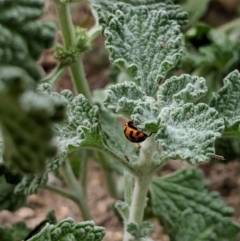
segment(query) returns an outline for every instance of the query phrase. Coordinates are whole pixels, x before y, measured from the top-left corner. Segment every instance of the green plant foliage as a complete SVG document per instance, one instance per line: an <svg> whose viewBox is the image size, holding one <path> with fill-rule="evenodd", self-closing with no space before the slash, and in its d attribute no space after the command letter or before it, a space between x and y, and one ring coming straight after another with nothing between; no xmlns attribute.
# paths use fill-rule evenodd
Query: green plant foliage
<svg viewBox="0 0 240 241"><path fill-rule="evenodd" d="M143 221L146 197L150 186L151 210L159 219L173 241L234 241L240 231L240 226L230 220L234 210L223 203L218 194L209 192L200 172L195 169L180 170L168 176L152 178L159 168L171 159L183 160L195 165L210 159L215 155L214 143L223 133L230 136L239 130L238 110L240 73L234 70L224 81L226 85L212 98L211 107L204 103L198 103L208 96L205 78L193 75L171 76L171 72L185 52L180 26L187 23L187 14L170 0L89 0L96 23L90 31L73 27L69 3L78 2L78 0L54 0L64 45L56 45L55 55L60 63L43 81L53 83L69 67L76 94L66 89L60 93L53 92L54 86L44 84L35 89L40 75L35 63L43 50L52 44L54 37L54 27L51 23L38 20L43 11L44 0L0 0L0 123L1 127L0 150L0 209L17 210L24 202L27 195L34 193L41 187L45 187L63 195L77 203L85 219L91 219L86 201L86 164L89 158L93 158L100 163L106 177L112 180L113 171L124 175L125 201L119 201L114 204L124 221L124 240L151 241L149 235L153 230L153 224ZM98 35L101 31L106 40L106 47L110 53L110 61L124 73L118 80L118 84L108 88L103 105L92 104L93 100L84 78L85 74L79 59L81 53L89 49L90 41ZM75 225L73 219L68 218L55 225L56 220L53 214L40 223L27 235L16 237L8 230L0 229L5 240L43 241L101 241L106 233L104 228L95 226L93 221L81 222ZM212 60L211 68L222 66L222 58L219 62L216 53L221 47L220 40L214 51L209 46L202 50L202 56L193 61L191 68L197 63L204 64L203 71L208 70L208 66ZM135 135L146 139L138 147L127 139L116 117L107 112L106 107L112 112L125 115L134 125L129 133L130 137ZM60 187L55 188L47 183L49 172L56 172L60 165L63 178L69 186L69 191L61 191ZM200 3L188 7L199 6L199 11L193 15L195 19L201 17L209 0L205 0ZM199 26L196 36L209 33L211 28L204 26ZM111 182L106 182L114 197L119 195ZM229 61L229 66L224 71L233 67L233 62ZM212 40L220 33L214 32ZM234 49L230 45L227 54ZM188 59L193 60L194 53ZM98 101L102 102L102 94ZM231 53L227 57L235 55Z"/></svg>
<svg viewBox="0 0 240 241"><path fill-rule="evenodd" d="M67 90L62 91L61 94L55 92L51 92L51 88L49 84L44 84L39 87L40 92L49 94L54 98L60 98L67 106L67 117L62 123L54 125L54 127L59 145L59 151L58 155L62 158L67 155L67 153L72 151L81 146L82 147L90 145L98 146L101 145L101 137L99 134L98 119L99 111L96 105L92 106L82 94L75 96L71 91Z"/></svg>
<svg viewBox="0 0 240 241"><path fill-rule="evenodd" d="M196 169L182 169L172 174L168 175L161 178L157 177L153 179L150 187L151 201L153 213L161 219L162 223L166 225L169 228L173 228L175 224L179 224L178 219L183 211L191 207L194 213L198 213L203 215L204 220L207 216L216 220L217 218L220 222L226 217L231 217L233 214L233 209L229 207L222 201L217 193L212 192L210 193L206 184L203 180L202 173ZM200 223L196 222L196 226ZM185 221L189 223L189 220Z"/></svg>
<svg viewBox="0 0 240 241"><path fill-rule="evenodd" d="M50 97L38 95L30 91L23 92L27 89L33 89L40 78L40 72L35 62L37 60L44 49L50 47L53 42L55 34L54 31L55 27L52 22L43 22L39 20L43 12L44 0L34 0L30 1L22 0L0 0L0 26L1 35L0 41L0 119L2 139L1 152L4 161L4 165L12 171L19 172L30 173L35 172L39 174L44 172L46 159L55 155L57 147L52 141L53 133L51 129L52 122L62 119L64 110L62 103L56 101L54 102Z"/></svg>
<svg viewBox="0 0 240 241"><path fill-rule="evenodd" d="M191 103L175 108L164 108L161 113L161 125L154 139L161 145L162 151L162 155L169 158L185 160L192 164L196 164L212 158L215 153L214 148L214 143L217 137L220 137L224 127L224 123L223 119L219 117L218 113L215 109L211 108L207 105L202 103L195 106Z"/></svg>
<svg viewBox="0 0 240 241"><path fill-rule="evenodd" d="M117 10L114 16L109 17L108 24L104 29L103 33L106 39L105 43L110 52L110 61L126 71L142 89L148 96L153 96L156 92L158 88L158 82L160 78L165 78L167 72L175 66L183 54L184 52L181 42L182 42L182 37L179 26L175 21L170 21L166 12L161 10L155 11L149 11L146 7L142 7L135 11L136 10L129 7L123 10Z"/></svg>
<svg viewBox="0 0 240 241"><path fill-rule="evenodd" d="M159 113L159 109L156 107L157 105L156 101L152 99L147 99L146 102L142 103L137 103L139 104L135 107L131 117L140 129L146 129L150 132L156 132L156 131L158 128L159 124L158 117Z"/></svg>
<svg viewBox="0 0 240 241"><path fill-rule="evenodd" d="M139 238L147 237L152 231L153 233L154 228L153 224L149 223L151 222L146 221L142 222L140 225L134 224L136 223L131 223L127 225L127 231L131 234L138 240L139 240Z"/></svg>
<svg viewBox="0 0 240 241"><path fill-rule="evenodd" d="M129 218L129 206L126 202L119 200L117 200L114 205L114 206L117 210L118 212L125 221Z"/></svg>
<svg viewBox="0 0 240 241"><path fill-rule="evenodd" d="M74 96L72 92L68 91L64 91L60 94L56 92L51 92L51 87L47 83L39 86L38 92L44 95L48 94L52 99L57 101L61 100L61 103L65 103L67 110L67 118L62 122L54 125L54 129L56 134L56 140L59 144L59 150L57 156L48 159L46 163L46 171L41 175L25 174L20 182L15 189L16 193L24 193L26 196L36 192L38 188L46 184L48 177L48 173L57 170L64 162L68 154L82 147L95 148L101 151L104 150L113 153L122 159L123 163L127 161L121 151L127 155L133 152L133 145L129 146L122 130L115 119L105 112L101 111L99 116L99 109L97 105L92 106L83 95ZM109 128L109 122L115 126L114 134L111 128ZM114 163L112 167L114 169L120 169Z"/></svg>
<svg viewBox="0 0 240 241"><path fill-rule="evenodd" d="M117 112L124 113L130 115L133 111L134 108L137 104L140 101L144 102L146 100L146 96L144 92L135 83L131 82L124 82L124 83L116 85L112 85L107 91L107 96L105 100L104 101L105 106L109 109L113 111L115 113L119 113Z"/></svg>
<svg viewBox="0 0 240 241"><path fill-rule="evenodd" d="M107 112L100 109L99 116L99 120L101 124L101 127L107 140L108 145L111 149L116 150L118 150L118 152L124 153L129 155L134 152L134 145L129 145L129 141L126 138L124 134L123 129L119 124L118 120L112 116ZM113 169L119 169L119 167L117 167ZM114 167L117 164L113 164Z"/></svg>
<svg viewBox="0 0 240 241"><path fill-rule="evenodd" d="M18 185L16 185L15 189L15 193L21 195L19 194L30 195L36 193L38 188L42 186L47 183L48 177L48 175L47 177L49 171L48 170L41 176L30 174L24 174L22 178Z"/></svg>
<svg viewBox="0 0 240 241"><path fill-rule="evenodd" d="M185 40L188 50L189 50L183 58L181 65L184 70L188 72L191 72L196 75L203 76L207 81L210 88L213 84L211 91L217 90L214 85L220 86L223 77L238 67L240 60L240 54L239 39L230 38L230 33L225 33L223 29L211 29L211 27L205 24L199 23L195 27L190 29L185 35Z"/></svg>
<svg viewBox="0 0 240 241"><path fill-rule="evenodd" d="M30 1L22 0L0 0L0 22L1 26L0 45L0 76L2 76L2 70L6 67L18 67L24 70L28 74L32 81L36 81L40 79L40 73L35 63L35 62L45 48L49 48L52 44L54 39L55 33L54 29L55 29L53 22L41 22L39 19L43 12L44 0L34 0ZM10 81L11 79L11 74L4 76Z"/></svg>
<svg viewBox="0 0 240 241"><path fill-rule="evenodd" d="M10 241L23 240L25 236L26 236L29 231L25 223L21 222L11 225L13 226L11 227L0 227L0 233L1 241Z"/></svg>
<svg viewBox="0 0 240 241"><path fill-rule="evenodd" d="M14 211L18 209L25 203L26 197L24 194L16 194L14 190L15 190L15 185L10 184L6 182L5 178L2 176L0 176L0 210L5 210Z"/></svg>
<svg viewBox="0 0 240 241"><path fill-rule="evenodd" d="M65 66L66 65L70 65L76 62L76 60L78 53L77 48L74 48L66 49L63 45L57 44L54 49L54 58L60 62L61 62L61 64Z"/></svg>
<svg viewBox="0 0 240 241"><path fill-rule="evenodd" d="M234 138L223 138L217 139L215 145L215 149L217 154L224 157L224 163L234 160L238 158L239 160L240 156L240 139L236 137Z"/></svg>
<svg viewBox="0 0 240 241"><path fill-rule="evenodd" d="M82 95L74 96L72 92L66 90L61 93L51 92L51 88L48 84L40 85L41 93L48 93L54 98L60 98L67 106L67 118L61 123L55 125L54 127L59 145L59 151L57 156L54 160L49 162L48 166L52 165L57 166L58 160L60 166L64 158L71 152L79 148L95 148L99 150L114 153L125 162L124 153L127 155L134 149L132 147L128 147L126 138L124 137L123 130L120 128L118 123L115 119L105 112L99 109L98 105L91 105L87 99Z"/></svg>
<svg viewBox="0 0 240 241"><path fill-rule="evenodd" d="M14 198L15 196L17 200L21 200L22 199L18 197L23 197L24 201L25 200L25 196L30 195L34 193L36 193L37 189L47 183L48 177L48 172L56 170L59 166L59 163L55 164L55 165L47 163L47 168L46 172L42 175L26 174L15 173L10 169L4 166L3 162L0 166L0 176L5 176L5 179L8 184L13 184L8 187L12 190L13 196ZM3 200L2 206L7 206L8 204L8 198L4 199Z"/></svg>
<svg viewBox="0 0 240 241"><path fill-rule="evenodd" d="M19 194L30 195L36 193L38 189L39 188L47 183L48 179L48 173L56 171L58 168L64 164L66 157L67 154L64 152L60 152L57 156L48 159L46 163L46 167L45 171L42 175L26 174L23 175L20 182L16 185L15 189L15 193Z"/></svg>
<svg viewBox="0 0 240 241"><path fill-rule="evenodd" d="M195 102L205 95L207 92L207 88L205 79L201 77L186 75L188 74L184 74L178 77L174 76L167 80L160 86L158 91L157 94L159 104L161 108L166 107L172 107L180 105L191 102Z"/></svg>
<svg viewBox="0 0 240 241"><path fill-rule="evenodd" d="M81 53L86 51L90 49L91 45L90 46L89 38L85 29L78 27L75 29L76 39L77 47L79 52L81 52Z"/></svg>
<svg viewBox="0 0 240 241"><path fill-rule="evenodd" d="M1 164L0 165L0 176L5 176L5 179L7 183L15 185L19 183L21 180L22 176L21 174L17 174L13 173L10 169L6 168L3 163Z"/></svg>
<svg viewBox="0 0 240 241"><path fill-rule="evenodd" d="M86 240L93 241L101 241L105 234L105 229L101 227L95 226L94 222L92 221L88 221L77 223L75 226L73 219L69 218L63 220L56 225L52 225L48 224L37 234L31 238L25 241L39 241L43 240L50 241L65 241L63 240L80 241Z"/></svg>
<svg viewBox="0 0 240 241"><path fill-rule="evenodd" d="M60 94L56 92L51 92L51 88L49 84L43 84L39 86L38 91L44 95L48 94L52 99L57 101L61 100L61 103L65 103L67 110L67 117L63 122L55 124L53 127L55 131L59 149L57 156L47 159L45 172L41 175L25 174L20 183L16 186L15 191L17 193L22 193L26 195L29 195L36 192L38 188L46 184L48 177L48 173L57 170L62 165L69 154L74 151L80 148L95 148L101 151L104 150L107 152L113 153L124 162L126 162L124 155L132 156L128 153L133 152L133 146L129 146L122 130L116 120L102 110L99 115L99 109L97 105L92 106L83 95L74 96L72 92L65 90ZM118 169L120 168L113 165ZM111 135L107 134L111 132Z"/></svg>
<svg viewBox="0 0 240 241"><path fill-rule="evenodd" d="M37 94L31 91L25 91L23 94L16 98L7 94L0 94L0 111L1 115L0 119L2 135L4 143L3 148L1 151L3 154L4 164L9 168L17 172L32 173L30 172L41 173L45 172L45 162L48 157L53 157L56 153L57 149L52 140L53 136L53 133L51 129L52 123L60 120L64 118L64 104L60 101L54 100L49 96Z"/></svg>
<svg viewBox="0 0 240 241"><path fill-rule="evenodd" d="M52 224L56 224L57 222L55 215L55 212L54 211L50 211L47 215L45 219L40 222L37 226L33 228L34 229L30 231L32 232L27 233L29 234L25 236L24 240L28 240L29 239L38 233L44 228L47 223Z"/></svg>
<svg viewBox="0 0 240 241"><path fill-rule="evenodd" d="M183 1L183 3L181 5L182 9L187 12L188 12L189 16L189 24L194 25L204 14L207 10L208 6L210 2L210 0L195 1L189 0L185 0L187 1ZM197 9L198 11L195 10Z"/></svg>
<svg viewBox="0 0 240 241"><path fill-rule="evenodd" d="M113 14L119 9L121 10L126 9L131 7L132 8L137 12L142 6L147 7L147 9L151 11L154 10L159 9L157 10L165 11L169 13L169 19L177 21L179 25L184 25L188 23L188 15L186 12L182 11L181 7L177 5L174 5L172 1L170 0L161 0L163 1L155 0L119 0L121 1L113 0L102 0L104 1L96 0L90 0L91 3L92 1L94 8L95 6L98 11L101 19L101 23L107 21L107 17L109 14Z"/></svg>
<svg viewBox="0 0 240 241"><path fill-rule="evenodd" d="M232 72L222 81L224 81L224 85L213 97L210 103L211 106L215 108L224 119L225 121L226 128L224 134L226 136L239 136L239 127L240 121L239 117L240 103L240 97L239 93L240 89L240 75L239 71L236 70Z"/></svg>
<svg viewBox="0 0 240 241"><path fill-rule="evenodd" d="M240 232L240 225L234 222L227 218L223 218L215 217L211 215L205 215L198 213L194 212L190 209L182 212L176 223L175 227L173 229L170 233L171 240L174 241L193 241L191 240L198 241L216 241L214 240L223 241L236 241L239 236Z"/></svg>
<svg viewBox="0 0 240 241"><path fill-rule="evenodd" d="M185 72L193 74L198 76L202 76L206 79L209 92L202 101L208 103L211 98L212 98L211 93L218 90L222 85L222 79L232 71L238 68L240 61L240 51L238 34L238 24L233 25L234 21L233 22L222 26L218 28L212 28L208 25L201 23L197 24L186 32L185 37L185 42L187 51L181 62L181 67Z"/></svg>

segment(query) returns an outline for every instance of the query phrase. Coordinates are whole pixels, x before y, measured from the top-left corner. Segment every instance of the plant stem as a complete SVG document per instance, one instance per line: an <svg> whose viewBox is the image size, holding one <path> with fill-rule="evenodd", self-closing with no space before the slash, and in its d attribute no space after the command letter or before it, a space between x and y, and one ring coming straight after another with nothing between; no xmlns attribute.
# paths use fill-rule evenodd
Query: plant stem
<svg viewBox="0 0 240 241"><path fill-rule="evenodd" d="M69 199L74 200L75 198L72 194L64 191L63 190L50 185L47 185L40 187L47 190L49 190L58 194Z"/></svg>
<svg viewBox="0 0 240 241"><path fill-rule="evenodd" d="M135 183L131 200L131 204L130 206L128 222L126 223L125 224L124 237L123 241L129 241L133 239L133 238L131 234L127 232L127 224L132 223L139 225L142 223L143 219L144 211L146 204L146 200L147 194L149 187L153 174L152 169L154 164L152 160L152 157L155 149L154 138L155 137L151 136L146 141L142 143L139 156L139 167L138 167L140 171L138 175L138 176L133 177L135 178Z"/></svg>
<svg viewBox="0 0 240 241"><path fill-rule="evenodd" d="M58 0L54 0L58 16L60 26L63 40L64 44L64 47L68 50L75 47L76 46L76 42L73 24L71 18L69 4L67 3L62 3ZM78 93L82 93L91 103L91 95L85 75L83 67L82 61L80 61L81 57L80 53L79 55L76 59L76 62L70 65L70 71L75 90Z"/></svg>
<svg viewBox="0 0 240 241"><path fill-rule="evenodd" d="M153 173L151 172L152 166L152 159L153 151L155 147L154 141L154 137L152 136L148 138L147 139L141 146L139 158L140 167L138 167L142 169L142 175L135 178L135 183L130 209L129 219L128 222L133 222L137 224L141 224L143 217L143 216L145 205L146 198L150 182L151 182L152 177Z"/></svg>
<svg viewBox="0 0 240 241"><path fill-rule="evenodd" d="M218 27L217 30L219 30L227 33L227 32L232 30L233 29L239 29L240 25L240 18L237 18L227 23L222 25L223 26Z"/></svg>
<svg viewBox="0 0 240 241"><path fill-rule="evenodd" d="M99 150L105 153L106 153L116 160L119 164L124 166L124 168L128 170L132 175L137 176L138 174L138 170L135 169L137 168L134 168L132 164L126 161L126 159L120 157L117 153L113 151L109 148L102 148L104 149Z"/></svg>
<svg viewBox="0 0 240 241"><path fill-rule="evenodd" d="M95 153L98 155L97 159L99 160L99 164L101 165L104 175L105 180L105 184L107 188L108 192L110 195L112 197L116 199L118 198L118 194L116 186L116 182L114 174L110 167L109 161L107 156L104 153L100 152Z"/></svg>
<svg viewBox="0 0 240 241"><path fill-rule="evenodd" d="M67 67L62 65L63 64L58 64L50 73L41 80L41 83L51 83L49 84L54 85L55 83L61 76L63 74Z"/></svg>
<svg viewBox="0 0 240 241"><path fill-rule="evenodd" d="M132 195L132 190L133 178L131 174L126 170L124 170L124 199L126 203L130 206L131 205Z"/></svg>
<svg viewBox="0 0 240 241"><path fill-rule="evenodd" d="M150 182L152 177L145 177L143 178L137 178L135 184L133 193L131 207L130 205L129 223L134 222L132 223L140 224L142 223L143 217L144 209L146 205L146 198Z"/></svg>
<svg viewBox="0 0 240 241"><path fill-rule="evenodd" d="M70 187L72 194L75 198L74 200L77 205L78 205L80 209L84 220L91 220L91 218L88 207L86 201L86 196L84 195L84 191L82 187L79 183L75 177L69 162L70 161L66 160L64 165L61 168L61 173L69 187Z"/></svg>
<svg viewBox="0 0 240 241"><path fill-rule="evenodd" d="M147 177L136 178L135 183L130 209L128 222L126 223L134 223L139 225L142 223L143 219L144 210L146 205L146 198L149 187L152 177L153 176L145 176ZM127 232L127 224L125 224L124 236L123 240L126 241L130 241L134 239L131 234Z"/></svg>
<svg viewBox="0 0 240 241"><path fill-rule="evenodd" d="M100 35L102 31L102 27L100 26L95 26L91 28L87 33L90 39L90 41L94 40L96 37Z"/></svg>
<svg viewBox="0 0 240 241"><path fill-rule="evenodd" d="M87 165L88 161L87 156L86 158L79 160L81 161L80 166L80 178L79 178L81 186L82 186L84 195L86 196L87 182Z"/></svg>

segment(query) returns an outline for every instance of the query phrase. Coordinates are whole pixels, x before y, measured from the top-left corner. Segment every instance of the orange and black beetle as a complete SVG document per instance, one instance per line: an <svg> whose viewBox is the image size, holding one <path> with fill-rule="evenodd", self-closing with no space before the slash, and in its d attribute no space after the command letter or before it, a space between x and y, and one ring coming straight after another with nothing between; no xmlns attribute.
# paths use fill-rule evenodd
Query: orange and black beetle
<svg viewBox="0 0 240 241"><path fill-rule="evenodd" d="M145 141L147 137L150 137L152 133L149 135L148 135L143 132L138 130L134 125L133 121L132 120L126 123L125 124L124 129L124 133L127 139L132 142L137 143L139 143Z"/></svg>

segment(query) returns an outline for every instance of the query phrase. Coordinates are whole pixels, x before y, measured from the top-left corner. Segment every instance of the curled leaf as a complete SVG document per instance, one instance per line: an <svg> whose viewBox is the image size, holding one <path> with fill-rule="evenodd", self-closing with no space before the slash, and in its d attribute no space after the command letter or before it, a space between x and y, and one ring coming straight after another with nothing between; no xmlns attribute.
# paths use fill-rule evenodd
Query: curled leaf
<svg viewBox="0 0 240 241"><path fill-rule="evenodd" d="M161 121L159 129L155 137L156 140L160 145L162 149L162 155L168 158L185 160L192 164L197 164L212 158L215 153L214 149L214 145L216 138L221 136L221 134L224 129L224 123L223 119L219 117L218 113L215 109L211 108L207 105L202 103L195 106L190 103L176 108L164 108L159 116Z"/></svg>

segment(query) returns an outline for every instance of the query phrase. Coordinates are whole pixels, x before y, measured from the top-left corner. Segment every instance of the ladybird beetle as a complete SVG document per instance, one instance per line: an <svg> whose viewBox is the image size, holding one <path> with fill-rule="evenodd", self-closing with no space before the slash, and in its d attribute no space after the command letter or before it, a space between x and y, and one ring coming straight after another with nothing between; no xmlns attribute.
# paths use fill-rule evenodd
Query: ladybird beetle
<svg viewBox="0 0 240 241"><path fill-rule="evenodd" d="M124 129L124 133L127 139L132 142L137 143L139 143L145 141L147 137L150 137L152 133L149 135L148 135L143 132L138 130L134 125L133 121L132 120L126 123L125 124Z"/></svg>

